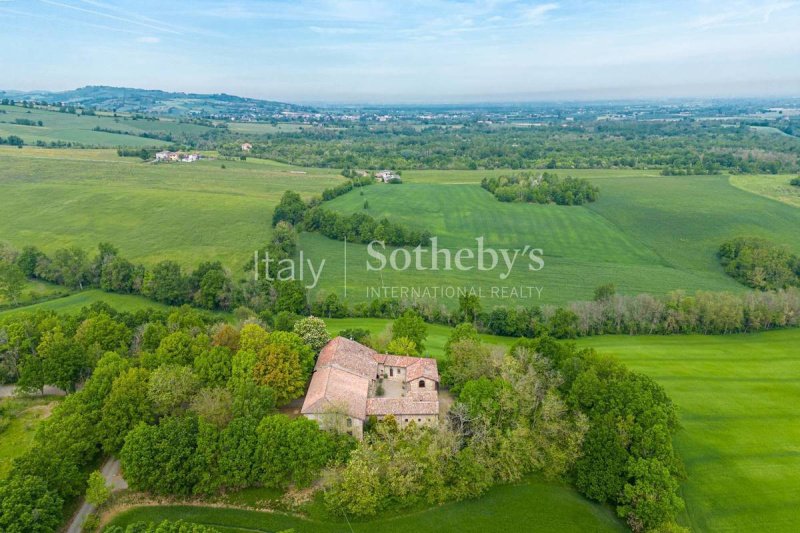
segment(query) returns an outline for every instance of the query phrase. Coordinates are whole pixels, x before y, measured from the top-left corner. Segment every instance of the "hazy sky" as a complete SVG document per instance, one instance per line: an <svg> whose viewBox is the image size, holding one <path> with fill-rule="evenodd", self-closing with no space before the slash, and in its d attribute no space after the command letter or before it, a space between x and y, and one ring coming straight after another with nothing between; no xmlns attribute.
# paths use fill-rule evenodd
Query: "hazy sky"
<svg viewBox="0 0 800 533"><path fill-rule="evenodd" d="M218 92L295 102L444 102L692 96L800 95L800 1L614 1L560 0L538 2L505 0L466 1L250 0L211 1L97 0L0 0L0 88L62 90L90 84L114 85L198 92Z"/></svg>

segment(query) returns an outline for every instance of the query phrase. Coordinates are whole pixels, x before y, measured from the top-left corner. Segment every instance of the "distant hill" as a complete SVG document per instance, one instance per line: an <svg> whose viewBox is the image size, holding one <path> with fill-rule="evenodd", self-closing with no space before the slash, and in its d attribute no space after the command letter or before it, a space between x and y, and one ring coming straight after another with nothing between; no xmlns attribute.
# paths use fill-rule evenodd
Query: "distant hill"
<svg viewBox="0 0 800 533"><path fill-rule="evenodd" d="M283 112L301 113L315 111L311 108L287 103L240 97L226 94L206 94L188 93L105 86L87 86L78 89L60 92L38 91L25 92L21 91L0 91L0 98L9 98L17 100L32 100L66 104L94 108L100 110L178 116L194 116L228 118L262 118Z"/></svg>

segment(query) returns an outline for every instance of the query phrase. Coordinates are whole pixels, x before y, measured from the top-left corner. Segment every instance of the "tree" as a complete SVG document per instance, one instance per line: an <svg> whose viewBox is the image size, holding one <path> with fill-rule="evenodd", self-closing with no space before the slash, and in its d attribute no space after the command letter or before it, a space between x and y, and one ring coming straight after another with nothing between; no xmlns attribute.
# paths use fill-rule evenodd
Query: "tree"
<svg viewBox="0 0 800 533"><path fill-rule="evenodd" d="M25 277L30 278L35 277L37 266L41 258L45 257L43 253L34 246L27 246L22 249L16 260L16 263L24 273Z"/></svg>
<svg viewBox="0 0 800 533"><path fill-rule="evenodd" d="M62 519L61 512L63 500L56 492L49 490L45 481L41 477L25 476L14 476L0 482L0 530L10 533L49 533L58 529Z"/></svg>
<svg viewBox="0 0 800 533"><path fill-rule="evenodd" d="M110 392L104 402L101 411L101 418L98 429L104 451L110 454L115 453L122 447L126 435L135 425L141 421L149 423L154 420L153 406L148 398L148 390L150 371L140 368L130 368L114 379Z"/></svg>
<svg viewBox="0 0 800 533"><path fill-rule="evenodd" d="M188 283L181 271L180 265L172 261L162 261L156 265L153 269L145 274L142 290L143 295L160 302L172 305L178 305L186 302L188 295Z"/></svg>
<svg viewBox="0 0 800 533"><path fill-rule="evenodd" d="M105 478L101 472L96 470L91 473L88 479L85 497L87 503L96 507L103 505L109 498L111 494L111 490L106 484Z"/></svg>
<svg viewBox="0 0 800 533"><path fill-rule="evenodd" d="M106 313L98 313L84 320L78 327L75 334L75 340L85 351L101 354L107 351L116 351L122 354L127 354L132 335L130 329L124 324L113 319Z"/></svg>
<svg viewBox="0 0 800 533"><path fill-rule="evenodd" d="M297 224L303 220L307 207L298 193L287 190L283 195L279 203L275 208L273 215L272 222L273 227L277 226L280 221L285 221L293 225Z"/></svg>
<svg viewBox="0 0 800 533"><path fill-rule="evenodd" d="M289 345L278 343L271 343L262 348L258 354L258 358L253 368L253 376L257 384L268 386L275 391L275 397L277 405L282 405L301 395L304 391L306 380L306 375L300 360L300 352Z"/></svg>
<svg viewBox="0 0 800 533"><path fill-rule="evenodd" d="M610 300L616 293L616 286L612 283L601 285L594 289L594 300L602 302Z"/></svg>
<svg viewBox="0 0 800 533"><path fill-rule="evenodd" d="M311 316L302 319L295 323L293 328L293 332L301 337L306 344L315 352L319 352L330 340L330 335L327 330L325 322L318 318Z"/></svg>
<svg viewBox="0 0 800 533"><path fill-rule="evenodd" d="M198 381L189 367L172 365L159 367L150 374L147 396L157 413L162 415L179 414L186 410L189 406L193 397L199 386Z"/></svg>
<svg viewBox="0 0 800 533"><path fill-rule="evenodd" d="M43 334L41 340L36 349L38 356L41 360L41 369L45 383L59 388L66 391L75 391L75 386L88 372L90 364L85 352L75 341L64 334L60 327L56 328Z"/></svg>
<svg viewBox="0 0 800 533"><path fill-rule="evenodd" d="M444 348L446 354L450 355L451 346L456 343L466 340L477 342L479 342L479 337L476 328L470 323L457 324L446 341Z"/></svg>
<svg viewBox="0 0 800 533"><path fill-rule="evenodd" d="M395 339L400 337L404 337L414 342L419 352L423 352L425 339L427 338L427 325L422 318L416 313L409 309L404 312L392 325L392 338Z"/></svg>
<svg viewBox="0 0 800 533"><path fill-rule="evenodd" d="M0 297L10 301L16 305L26 281L24 272L17 264L2 260L0 260Z"/></svg>
<svg viewBox="0 0 800 533"><path fill-rule="evenodd" d="M233 397L230 391L224 388L206 388L199 391L192 401L191 407L191 411L195 413L200 420L213 425L219 429L224 428L231 420L233 416Z"/></svg>
<svg viewBox="0 0 800 533"><path fill-rule="evenodd" d="M226 346L215 346L208 350L203 352L196 356L193 362L193 368L196 375L203 383L209 386L224 386L231 377L232 359L231 351Z"/></svg>
<svg viewBox="0 0 800 533"><path fill-rule="evenodd" d="M675 517L684 507L683 501L678 495L678 484L668 469L657 459L648 459L641 458L630 460L628 466L628 476L634 481L624 486L620 505L617 509L619 516L624 517L633 531L653 531L673 523Z"/></svg>
<svg viewBox="0 0 800 533"><path fill-rule="evenodd" d="M392 339L386 347L386 352L390 354L400 355L415 356L419 355L416 344L414 341L405 337L397 337Z"/></svg>
<svg viewBox="0 0 800 533"><path fill-rule="evenodd" d="M458 314L464 322L475 323L476 320L481 311L480 298L475 294L465 294L459 297L459 303Z"/></svg>
<svg viewBox="0 0 800 533"><path fill-rule="evenodd" d="M196 466L196 453L198 430L198 423L196 417L169 417L161 420L158 425L151 426L141 422L127 435L120 457L126 480L134 490L146 491L163 495L187 495L191 493L198 479L198 472Z"/></svg>

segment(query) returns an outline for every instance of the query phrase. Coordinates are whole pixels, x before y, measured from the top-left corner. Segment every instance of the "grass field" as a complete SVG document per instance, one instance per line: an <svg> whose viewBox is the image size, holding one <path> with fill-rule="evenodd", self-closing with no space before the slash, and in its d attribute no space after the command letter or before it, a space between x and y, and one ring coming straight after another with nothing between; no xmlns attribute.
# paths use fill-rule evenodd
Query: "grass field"
<svg viewBox="0 0 800 533"><path fill-rule="evenodd" d="M77 143L90 146L107 147L125 146L132 147L146 147L167 146L167 142L161 140L139 137L138 133L151 132L177 134L181 132L202 133L210 128L193 124L181 124L177 122L162 120L133 119L126 117L96 116L84 116L40 109L27 109L17 106L0 106L0 122L0 137L15 135L20 137L28 144L33 144L39 141L46 142L59 141ZM16 119L31 120L35 122L42 121L43 126L31 126L15 124ZM106 131L93 131L97 127L107 130L119 131L124 133L110 133Z"/></svg>
<svg viewBox="0 0 800 533"><path fill-rule="evenodd" d="M269 240L272 211L283 192L290 188L307 197L343 180L335 170L315 171L266 162L224 161L225 169L220 161L202 161L190 164L148 164L134 158L119 158L111 151L104 152L101 160L86 160L82 150L47 150L26 147L21 150L0 150L0 212L8 215L0 217L0 239L18 248L32 243L49 252L64 246L76 245L92 251L100 241L113 242L128 259L150 264L169 258L191 268L205 260L218 260L237 269Z"/></svg>
<svg viewBox="0 0 800 533"><path fill-rule="evenodd" d="M2 427L0 431L0 479L4 479L8 475L14 459L22 455L31 445L38 424L48 416L53 406L61 398L55 397L47 397L43 398L0 398L0 420Z"/></svg>
<svg viewBox="0 0 800 533"><path fill-rule="evenodd" d="M731 184L743 190L782 202L796 207L800 207L800 187L790 185L790 180L798 176L786 175L737 175L731 177Z"/></svg>
<svg viewBox="0 0 800 533"><path fill-rule="evenodd" d="M50 298L66 295L70 292L67 288L39 280L27 280L20 295L17 299L16 304L18 306L29 305L34 302ZM0 308L14 305L13 300L0 296Z"/></svg>
<svg viewBox="0 0 800 533"><path fill-rule="evenodd" d="M506 270L500 266L492 272L366 270L366 246L347 245L347 297L350 301L369 300L378 293L403 297L402 287L433 291L446 287L481 288L485 306L551 304L591 298L595 286L613 282L621 292L662 294L675 290L744 290L722 271L714 254L722 241L738 235L762 235L800 252L800 210L731 185L727 176L660 177L651 171L617 170L560 171L589 178L600 187L600 200L585 207L500 203L477 185L482 175L506 171L407 171L400 186L375 185L337 198L327 205L342 212L362 212L365 200L370 203L366 212L432 231L442 248L475 247L475 237L485 236L486 244L495 248L542 248L546 265L540 272L527 271L527 261L520 259L506 280L499 277ZM113 242L127 258L147 264L170 258L189 268L204 260L220 260L238 275L243 264L269 240L271 211L285 190L293 189L308 197L343 180L335 169L300 168L264 160L232 161L203 161L193 164L155 165L117 156L112 150L52 150L0 148L0 210L11 215L0 219L0 239L18 248L33 243L49 252L72 244L91 250L101 241ZM302 234L300 240L306 259L326 263L317 292L335 292L344 297L345 283L344 244L315 234ZM455 298L442 297L436 303L453 305Z"/></svg>
<svg viewBox="0 0 800 533"><path fill-rule="evenodd" d="M405 184L397 186L375 185L337 198L327 205L343 212L366 212L376 217L386 216L437 235L442 247L455 248L467 246L475 249L475 237L484 236L488 245L498 248L523 248L527 245L544 250L545 268L531 273L521 260L507 279L500 280L497 272L470 272L368 271L366 267L367 253L365 245L348 245L347 277L348 297L366 300L368 287L395 286L482 286L489 305L509 302L491 291L494 286L522 287L533 286L542 287L541 298L534 292L532 302L516 297L513 304L556 303L591 298L595 286L612 281L621 292L662 294L678 289L739 291L743 288L723 273L714 254L724 240L740 235L765 236L800 252L800 211L731 186L726 176L659 177L627 172L628 176L616 177L605 170L592 181L600 187L600 200L586 207L500 203L473 182L479 174L470 172L462 181L446 181L443 172L410 174ZM313 257L327 259L327 277L323 278L323 290L344 292L344 245L311 233L301 237L302 247Z"/></svg>
<svg viewBox="0 0 800 533"><path fill-rule="evenodd" d="M134 311L147 308L167 308L167 306L140 296L109 293L104 292L98 289L92 289L31 305L0 311L0 318L22 312L33 312L37 310L49 310L69 314L79 312L82 308L99 301L105 302L119 311Z"/></svg>
<svg viewBox="0 0 800 533"><path fill-rule="evenodd" d="M678 407L683 430L678 433L675 444L686 465L689 478L682 483L682 492L687 504L686 521L694 531L796 531L800 515L796 499L800 493L800 415L796 407L800 404L800 329L746 335L646 337L601 337L581 340L579 344L594 347L600 352L617 356L631 368L651 376L664 386Z"/></svg>
<svg viewBox="0 0 800 533"><path fill-rule="evenodd" d="M587 501L570 488L532 479L520 484L497 487L479 499L453 503L416 512L368 522L336 522L305 519L284 514L217 508L179 506L141 507L124 512L113 520L111 524L124 525L139 521L159 521L165 519L182 520L212 525L226 532L274 532L293 528L299 532L317 532L324 533L381 531L385 533L415 531L457 531L461 532L518 531L542 532L561 531L587 532L626 531L610 510Z"/></svg>

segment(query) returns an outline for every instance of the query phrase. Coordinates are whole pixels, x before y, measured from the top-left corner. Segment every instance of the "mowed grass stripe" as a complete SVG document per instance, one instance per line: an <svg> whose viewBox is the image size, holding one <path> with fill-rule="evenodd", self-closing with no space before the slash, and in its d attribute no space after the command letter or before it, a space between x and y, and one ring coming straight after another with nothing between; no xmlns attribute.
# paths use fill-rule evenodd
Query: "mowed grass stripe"
<svg viewBox="0 0 800 533"><path fill-rule="evenodd" d="M687 503L686 520L696 531L794 531L800 512L796 505L799 486L797 474L800 469L800 415L796 407L800 401L800 330L785 330L750 335L710 336L634 337L609 336L578 340L581 346L593 346L600 352L617 356L630 367L651 376L664 386L677 405L683 427L676 437L675 444L686 465L688 478L681 486Z"/></svg>

